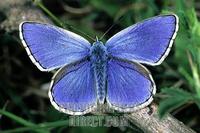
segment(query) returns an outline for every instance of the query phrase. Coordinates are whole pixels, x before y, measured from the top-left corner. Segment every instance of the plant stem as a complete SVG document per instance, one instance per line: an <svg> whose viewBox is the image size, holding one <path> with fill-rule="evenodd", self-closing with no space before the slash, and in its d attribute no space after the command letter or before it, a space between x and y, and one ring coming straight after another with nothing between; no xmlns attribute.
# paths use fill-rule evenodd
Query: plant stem
<svg viewBox="0 0 200 133"><path fill-rule="evenodd" d="M59 20L56 16L47 9L40 0L34 0L34 3L38 6L46 13L53 19L53 21L61 27L66 28L66 27L63 22Z"/></svg>
<svg viewBox="0 0 200 133"><path fill-rule="evenodd" d="M0 112L0 114L4 115L13 120L16 122L28 127L35 126L37 126L35 124L25 120L26 119L22 119L22 118L15 115L11 113L1 109ZM32 129L34 130L41 133L46 133L48 132L44 130L40 130L36 128Z"/></svg>
<svg viewBox="0 0 200 133"><path fill-rule="evenodd" d="M43 123L36 125L27 127L23 127L9 130L2 131L1 133L11 133L22 132L29 131L37 129L39 130L40 129L48 129L52 128L51 129L56 127L65 126L68 124L68 120L61 120L63 121L59 121L51 122Z"/></svg>
<svg viewBox="0 0 200 133"><path fill-rule="evenodd" d="M78 29L67 23L64 23L61 21L52 13L44 6L40 0L34 0L34 3L41 8L44 12L48 14L57 25L65 29L68 28L70 28L86 36L91 39L91 40L96 41L93 37Z"/></svg>
<svg viewBox="0 0 200 133"><path fill-rule="evenodd" d="M199 77L197 64L194 64L193 60L192 59L191 54L187 51L188 58L190 65L193 77L194 81L194 85L198 98L200 98L200 77Z"/></svg>
<svg viewBox="0 0 200 133"><path fill-rule="evenodd" d="M10 118L11 119L12 119L21 124L25 126L31 126L35 125L35 124L25 120L13 114L3 110L0 110L0 114L4 115Z"/></svg>

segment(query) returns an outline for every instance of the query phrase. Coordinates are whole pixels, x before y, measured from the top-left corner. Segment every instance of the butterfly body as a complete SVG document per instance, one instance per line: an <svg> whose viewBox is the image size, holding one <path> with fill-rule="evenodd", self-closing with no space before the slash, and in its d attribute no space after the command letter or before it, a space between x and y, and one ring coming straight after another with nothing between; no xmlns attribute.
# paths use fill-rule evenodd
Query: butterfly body
<svg viewBox="0 0 200 133"><path fill-rule="evenodd" d="M98 104L106 104L110 108L120 112L131 112L146 107L152 102L154 94L156 93L156 86L150 72L141 64L145 64L153 66L161 64L169 53L177 33L178 29L178 17L174 14L167 15L162 15L151 18L144 21L128 27L116 34L103 44L102 42L97 39L93 44L82 37L74 33L55 26L33 22L22 22L19 27L21 40L25 49L31 60L37 67L40 71L49 71L60 68L54 75L51 82L48 95L53 106L58 110L67 114L74 115L81 115L89 113L98 108Z"/></svg>
<svg viewBox="0 0 200 133"><path fill-rule="evenodd" d="M106 96L106 80L107 74L106 76L107 65L107 61L108 57L106 48L103 43L97 40L98 41L94 42L90 50L90 56L91 66L94 72L94 76L96 81L96 88L97 98L100 104L103 104Z"/></svg>

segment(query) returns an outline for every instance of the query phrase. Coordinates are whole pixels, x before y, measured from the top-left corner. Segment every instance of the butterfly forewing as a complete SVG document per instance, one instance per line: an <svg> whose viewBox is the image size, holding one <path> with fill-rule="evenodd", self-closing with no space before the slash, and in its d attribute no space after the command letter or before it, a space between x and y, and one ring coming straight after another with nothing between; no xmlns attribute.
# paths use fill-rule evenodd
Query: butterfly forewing
<svg viewBox="0 0 200 133"><path fill-rule="evenodd" d="M177 16L172 14L173 15L164 15L151 18L139 23L138 23L123 30L112 37L107 41L106 46L109 54L114 57L128 60L147 64L152 65L159 65L165 58L168 54L172 45L173 41L175 38L178 28L178 18Z"/></svg>
<svg viewBox="0 0 200 133"><path fill-rule="evenodd" d="M80 36L76 34L71 32L51 25L38 23L34 22L22 22L20 26L20 37L27 52L29 56L35 65L42 71L49 71L80 60L88 56L90 47L90 43L86 40Z"/></svg>
<svg viewBox="0 0 200 133"><path fill-rule="evenodd" d="M138 63L145 63L151 65L159 65L165 58L169 52L178 29L178 20L177 16L172 14L173 15L166 15L154 17L129 27L123 30L112 37L106 42L104 51L105 53L105 60L103 60L107 68L99 69L99 67L94 67L94 64L102 64L99 56L103 55L96 56L95 60L91 61L91 57L94 57L93 53L98 54L100 51L91 52L91 46L89 42L80 36L69 31L50 25L32 22L25 22L20 25L20 37L27 52L30 58L37 67L42 71L49 71L61 67L63 67L53 76L49 92L49 96L52 104L56 109L62 112L73 115L80 115L88 113L97 108L98 98L99 93L98 93L97 89L101 85L102 89L106 89L106 101L109 106L114 109L123 112L131 112L135 110L140 109L150 104L156 91L156 87L150 72L143 66ZM104 79L108 86L102 85L103 82L97 82ZM100 44L98 40L93 46ZM94 74L98 69L98 72L96 78ZM105 103L103 99L100 103L101 104ZM106 74L102 77L99 77L104 73ZM100 72L104 70L106 72Z"/></svg>

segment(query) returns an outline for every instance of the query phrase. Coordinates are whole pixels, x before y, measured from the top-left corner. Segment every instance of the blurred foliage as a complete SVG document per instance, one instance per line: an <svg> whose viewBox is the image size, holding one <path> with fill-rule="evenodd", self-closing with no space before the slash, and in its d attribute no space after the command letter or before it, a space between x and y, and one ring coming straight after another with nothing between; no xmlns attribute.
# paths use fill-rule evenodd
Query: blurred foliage
<svg viewBox="0 0 200 133"><path fill-rule="evenodd" d="M160 66L154 67L148 66L152 73L158 88L158 92L156 96L155 102L159 103L159 113L162 118L169 111L177 118L195 130L200 132L200 75L200 1L190 0L169 0L167 1L155 0L71 0L35 0L32 4L45 13L56 25L64 27L89 39L87 35L94 37L96 35L100 37L112 24L116 24L105 36L104 41L121 30L137 22L150 17L164 13L175 13L179 16L180 26L175 43L170 54ZM50 81L52 73L42 73L32 64L20 42L17 31L7 32L1 28L0 33L0 75L0 104L1 108L0 113L4 116L0 116L0 130L7 132L21 132L25 131L40 132L83 132L100 132L104 133L109 132L142 132L135 127L122 127L124 128L104 127L93 128L91 127L71 127L67 126L69 116L58 112L51 106L47 94L46 84ZM6 14L4 10L0 10L0 23L9 18ZM42 2L42 4L37 2ZM71 27L76 27L76 29Z"/></svg>
<svg viewBox="0 0 200 133"><path fill-rule="evenodd" d="M180 27L177 38L176 39L175 60L173 61L178 61L177 66L177 70L185 84L186 85L174 88L163 88L162 90L162 94L165 94L169 96L160 102L160 115L161 117L167 112L188 104L195 103L198 107L200 110L200 23L198 20L198 18L194 8L194 3L191 3L190 7L186 6L185 2L181 0L177 0L176 2L177 6L178 7L176 12L180 19Z"/></svg>

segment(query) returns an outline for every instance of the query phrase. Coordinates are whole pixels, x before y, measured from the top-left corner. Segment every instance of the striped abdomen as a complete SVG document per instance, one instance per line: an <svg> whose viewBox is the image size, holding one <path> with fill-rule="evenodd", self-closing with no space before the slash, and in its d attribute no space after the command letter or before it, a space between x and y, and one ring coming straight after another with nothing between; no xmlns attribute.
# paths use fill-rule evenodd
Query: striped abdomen
<svg viewBox="0 0 200 133"><path fill-rule="evenodd" d="M107 74L106 76L107 59L107 52L105 47L102 42L96 41L98 42L95 42L91 48L90 53L90 59L92 64L93 72L94 70L94 75L96 83L96 88L97 96L99 103L103 104L105 99L106 91L106 80Z"/></svg>
<svg viewBox="0 0 200 133"><path fill-rule="evenodd" d="M97 90L96 89L97 93L97 97L99 101L99 103L102 103L103 105L105 98L106 92L105 88L106 90L106 62L103 62L99 64L95 64L94 67L94 74L96 82L96 86Z"/></svg>

